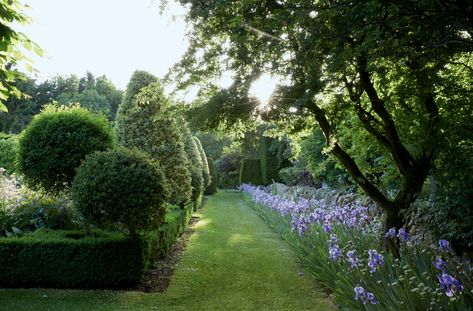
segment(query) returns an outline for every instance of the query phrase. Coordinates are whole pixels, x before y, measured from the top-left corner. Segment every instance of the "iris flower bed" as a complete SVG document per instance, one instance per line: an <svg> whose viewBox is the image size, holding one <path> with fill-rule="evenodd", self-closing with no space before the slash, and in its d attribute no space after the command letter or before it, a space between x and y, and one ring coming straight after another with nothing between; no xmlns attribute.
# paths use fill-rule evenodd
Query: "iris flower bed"
<svg viewBox="0 0 473 311"><path fill-rule="evenodd" d="M470 310L473 305L472 266L468 260L455 256L448 241L442 239L435 245L429 245L420 239L412 239L405 228L391 228L387 234L387 238L398 240L400 247L400 256L396 257L382 250L382 237L379 212L354 201L345 205L329 204L325 200L300 198L289 200L271 192L267 189L245 184L241 186L245 198L267 223L280 233L294 250L303 263L318 280L333 293L335 300L342 308L368 310Z"/></svg>

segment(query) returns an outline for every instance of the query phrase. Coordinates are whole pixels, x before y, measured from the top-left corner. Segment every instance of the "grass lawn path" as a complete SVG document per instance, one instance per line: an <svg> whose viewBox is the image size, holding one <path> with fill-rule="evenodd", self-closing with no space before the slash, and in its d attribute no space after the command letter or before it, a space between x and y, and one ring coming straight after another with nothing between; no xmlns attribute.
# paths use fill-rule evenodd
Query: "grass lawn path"
<svg viewBox="0 0 473 311"><path fill-rule="evenodd" d="M335 309L324 296L312 277L302 270L288 247L242 200L239 193L222 191L208 199L205 208L196 213L200 220L195 227L195 232L191 238L172 279L170 286L165 293L146 293L125 291L28 289L0 289L0 310L83 310L87 311L96 310L328 310Z"/></svg>

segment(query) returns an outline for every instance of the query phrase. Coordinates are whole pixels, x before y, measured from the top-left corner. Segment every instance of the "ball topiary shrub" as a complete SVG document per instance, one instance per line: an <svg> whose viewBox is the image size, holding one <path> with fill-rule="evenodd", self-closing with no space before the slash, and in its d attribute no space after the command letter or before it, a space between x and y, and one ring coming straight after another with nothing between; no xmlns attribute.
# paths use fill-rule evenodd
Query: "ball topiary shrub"
<svg viewBox="0 0 473 311"><path fill-rule="evenodd" d="M168 194L167 185L162 171L156 162L151 160L146 154L136 150L120 149L94 153L88 156L78 169L72 185L72 198L75 205L88 222L102 226L118 222L124 224L128 229L131 236L136 236L140 231L155 229L164 221L165 211L164 203Z"/></svg>
<svg viewBox="0 0 473 311"><path fill-rule="evenodd" d="M59 107L55 105L48 105L40 114L36 115L23 132L19 140L18 169L24 176L25 183L34 188L40 188L52 194L57 194L69 189L75 174L75 170L81 163L85 156L96 151L101 151L113 147L113 138L112 129L105 117L100 115L95 115L80 106Z"/></svg>

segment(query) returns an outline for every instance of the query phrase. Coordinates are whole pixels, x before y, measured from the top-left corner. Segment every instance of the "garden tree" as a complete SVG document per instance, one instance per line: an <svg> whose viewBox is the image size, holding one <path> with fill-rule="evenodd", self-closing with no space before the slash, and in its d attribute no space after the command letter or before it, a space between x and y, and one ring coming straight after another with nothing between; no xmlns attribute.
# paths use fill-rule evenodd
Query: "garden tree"
<svg viewBox="0 0 473 311"><path fill-rule="evenodd" d="M204 187L206 187L210 184L211 180L207 158L207 157L199 139L197 137L193 137L194 140L198 150L202 165L202 174L204 181Z"/></svg>
<svg viewBox="0 0 473 311"><path fill-rule="evenodd" d="M95 89L100 95L105 97L108 101L110 110L110 116L112 120L115 120L118 108L122 100L123 94L122 90L117 89L115 85L104 75L103 76L97 77L95 81Z"/></svg>
<svg viewBox="0 0 473 311"><path fill-rule="evenodd" d="M174 77L188 85L218 74L224 69L233 71L235 75L234 84L228 89L215 92L203 109L209 108L213 112L207 124L217 127L235 122L243 114L245 119L254 114L255 105L247 97L250 84L264 71L288 77L289 82L279 87L265 116L291 127L315 126L313 119L321 129L326 141L325 151L331 153L345 168L355 183L383 209L385 215L384 230L405 225L401 213L417 198L428 175L434 167L439 154L448 146L444 142L456 137L450 135L457 124L447 117L463 114L472 120L471 90L473 71L470 64L473 45L473 3L464 0L444 1L431 0L415 1L345 1L271 0L263 1L179 0L188 7L187 20L191 24L189 49L174 71ZM353 147L354 128L362 130L394 169L399 188L385 194L362 170L359 148ZM385 247L396 250L388 238ZM465 139L471 143L471 131Z"/></svg>
<svg viewBox="0 0 473 311"><path fill-rule="evenodd" d="M10 95L17 97L24 95L13 83L18 79L22 79L24 75L12 68L19 63L25 63L26 67L29 71L33 71L30 60L25 56L24 49L31 51L42 57L43 52L41 48L35 43L30 40L26 35L14 29L15 24L26 24L30 22L30 18L24 13L27 7L16 0L2 0L0 3L0 25L1 33L0 56L0 111L6 112L6 107L4 103Z"/></svg>
<svg viewBox="0 0 473 311"><path fill-rule="evenodd" d="M165 95L161 83L151 74L141 71L136 71L132 76L126 90L123 101L118 110L116 122L116 131L118 142L128 148L137 148L149 154L153 159L158 161L169 184L170 193L169 198L170 202L181 206L189 202L192 194L191 181L191 175L188 169L188 160L185 150L182 134L171 110L169 100Z"/></svg>

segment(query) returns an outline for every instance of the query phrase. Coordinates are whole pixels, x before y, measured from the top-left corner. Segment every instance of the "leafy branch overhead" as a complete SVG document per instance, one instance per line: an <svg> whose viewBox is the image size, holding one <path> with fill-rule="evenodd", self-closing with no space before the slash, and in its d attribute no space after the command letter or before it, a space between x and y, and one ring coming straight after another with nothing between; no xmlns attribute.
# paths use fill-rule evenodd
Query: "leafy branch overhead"
<svg viewBox="0 0 473 311"><path fill-rule="evenodd" d="M33 73L32 61L25 55L24 50L32 52L40 56L43 56L43 50L37 44L32 41L24 34L14 29L14 24L26 24L30 22L30 18L23 12L28 8L16 0L2 0L0 3L0 32L1 36L0 41L0 111L6 112L7 109L4 103L10 95L18 97L24 95L13 83L17 78L22 78L21 74L13 69L16 64L24 63L27 70Z"/></svg>

